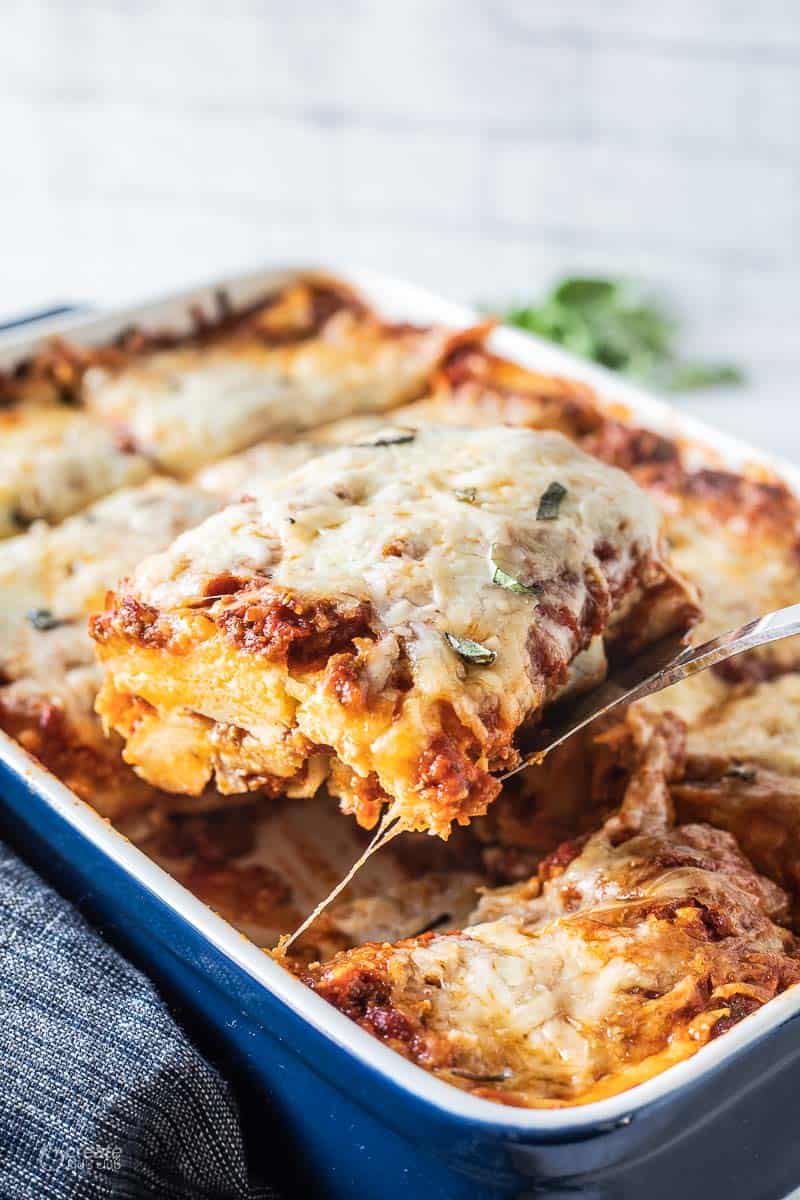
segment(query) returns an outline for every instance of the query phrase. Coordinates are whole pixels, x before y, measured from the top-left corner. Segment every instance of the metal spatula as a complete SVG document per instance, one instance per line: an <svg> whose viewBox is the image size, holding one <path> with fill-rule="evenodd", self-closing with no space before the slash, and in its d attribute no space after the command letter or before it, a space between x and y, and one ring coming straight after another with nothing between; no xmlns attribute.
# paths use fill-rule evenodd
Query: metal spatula
<svg viewBox="0 0 800 1200"><path fill-rule="evenodd" d="M596 688L572 700L566 700L548 709L543 723L520 735L517 744L523 759L516 767L501 777L505 780L538 761L572 735L622 704L627 704L657 692L729 658L756 647L800 633L800 603L772 612L698 646L685 646L681 635L668 637L648 647L639 655L616 670L612 669L605 681Z"/></svg>

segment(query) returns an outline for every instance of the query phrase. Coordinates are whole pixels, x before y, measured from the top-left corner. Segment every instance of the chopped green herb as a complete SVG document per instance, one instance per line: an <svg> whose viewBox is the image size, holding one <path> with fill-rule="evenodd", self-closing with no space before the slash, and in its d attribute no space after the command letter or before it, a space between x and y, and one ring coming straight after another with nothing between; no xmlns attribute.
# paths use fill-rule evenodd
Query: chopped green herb
<svg viewBox="0 0 800 1200"><path fill-rule="evenodd" d="M470 504L476 504L478 497L477 490L474 486L461 489L461 488L455 490L454 494L459 501Z"/></svg>
<svg viewBox="0 0 800 1200"><path fill-rule="evenodd" d="M493 567L492 582L496 585L518 594L534 594L538 591L536 585L525 585L501 568L496 561L498 546L492 545L490 554L490 558Z"/></svg>
<svg viewBox="0 0 800 1200"><path fill-rule="evenodd" d="M408 443L413 442L416 436L416 432L412 430L404 430L398 429L396 432L392 431L387 431L379 435L373 440L365 441L354 444L359 447L383 447Z"/></svg>
<svg viewBox="0 0 800 1200"><path fill-rule="evenodd" d="M577 277L564 279L538 304L512 307L502 314L506 322L562 345L573 352L652 385L674 391L741 383L744 375L735 365L683 361L676 350L677 324L662 302L627 280Z"/></svg>
<svg viewBox="0 0 800 1200"><path fill-rule="evenodd" d="M48 609L44 608L35 608L27 611L26 618L33 627L40 631L48 631L69 623L65 620L57 617Z"/></svg>
<svg viewBox="0 0 800 1200"><path fill-rule="evenodd" d="M461 638L446 631L444 637L452 649L463 659L477 665L491 665L496 659L496 652L468 638Z"/></svg>
<svg viewBox="0 0 800 1200"><path fill-rule="evenodd" d="M540 498L536 516L537 520L555 520L558 516L561 503L567 493L567 489L560 482L552 481Z"/></svg>

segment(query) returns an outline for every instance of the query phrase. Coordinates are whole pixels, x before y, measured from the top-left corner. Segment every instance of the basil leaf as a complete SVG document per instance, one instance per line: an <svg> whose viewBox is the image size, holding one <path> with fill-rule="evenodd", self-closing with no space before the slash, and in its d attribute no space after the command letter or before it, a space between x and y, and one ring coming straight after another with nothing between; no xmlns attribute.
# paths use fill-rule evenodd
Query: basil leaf
<svg viewBox="0 0 800 1200"><path fill-rule="evenodd" d="M490 554L490 558L493 567L492 582L496 585L518 594L535 594L538 590L536 586L526 585L522 583L499 566L496 560L498 546L492 545Z"/></svg>
<svg viewBox="0 0 800 1200"><path fill-rule="evenodd" d="M388 430L384 433L377 435L374 440L358 442L354 444L358 447L384 447L403 444L413 442L416 436L416 432L412 430L407 430L399 429L395 431Z"/></svg>
<svg viewBox="0 0 800 1200"><path fill-rule="evenodd" d="M477 665L490 665L496 660L496 652L468 638L462 638L445 631L444 638L453 650L463 659Z"/></svg>
<svg viewBox="0 0 800 1200"><path fill-rule="evenodd" d="M454 494L459 501L470 504L476 504L478 497L477 490L474 486L461 489L455 489Z"/></svg>
<svg viewBox="0 0 800 1200"><path fill-rule="evenodd" d="M558 516L561 503L568 490L559 482L553 481L548 486L540 499L536 516L536 520L555 520Z"/></svg>
<svg viewBox="0 0 800 1200"><path fill-rule="evenodd" d="M36 629L40 631L49 631L69 623L67 620L55 617L51 610L44 608L35 608L27 611L26 618L31 625Z"/></svg>

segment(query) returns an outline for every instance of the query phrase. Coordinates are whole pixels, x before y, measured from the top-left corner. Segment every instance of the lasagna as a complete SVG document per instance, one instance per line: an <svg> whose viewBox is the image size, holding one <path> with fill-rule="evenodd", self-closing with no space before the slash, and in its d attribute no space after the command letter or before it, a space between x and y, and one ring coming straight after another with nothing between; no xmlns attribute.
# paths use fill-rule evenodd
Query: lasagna
<svg viewBox="0 0 800 1200"><path fill-rule="evenodd" d="M161 468L182 477L223 456L275 435L290 435L318 424L355 413L383 411L421 395L427 379L455 339L447 330L388 325L361 311L342 307L324 320L311 336L289 341L271 337L268 328L247 325L234 337L209 345L189 346L153 353L120 368L95 367L85 375L83 393L87 409L141 445Z"/></svg>
<svg viewBox="0 0 800 1200"><path fill-rule="evenodd" d="M559 430L595 457L627 471L661 508L671 563L698 588L704 617L693 629L692 640L698 643L730 630L769 611L800 601L800 502L784 482L763 472L746 474L725 470L699 447L683 447L677 440L634 424L623 409L605 410L590 388L581 383L543 375L496 357L477 340L456 346L435 377L428 396L396 412L395 419L412 427L429 422L479 426L501 423L531 428ZM661 705L691 719L721 702L731 687L745 681L766 680L800 668L800 637L756 649L687 680L662 695Z"/></svg>
<svg viewBox="0 0 800 1200"><path fill-rule="evenodd" d="M800 930L800 674L788 673L771 680L738 685L719 704L695 721L689 729L687 766L684 778L673 787L673 798L681 818L692 820L703 819L732 833L755 866L786 889L792 900L793 924Z"/></svg>
<svg viewBox="0 0 800 1200"><path fill-rule="evenodd" d="M684 1059L800 978L794 938L785 928L787 898L778 886L755 873L729 834L703 824L675 825L668 792L681 731L667 717L640 732L640 760L631 775L621 808L593 836L561 845L530 880L484 895L466 927L457 932L432 932L398 943L372 943L298 970L307 984L376 1037L446 1081L482 1097L512 1105L549 1108L586 1103L618 1093Z"/></svg>
<svg viewBox="0 0 800 1200"><path fill-rule="evenodd" d="M118 739L106 740L94 709L100 674L86 626L88 611L101 605L106 592L145 555L168 545L177 534L202 520L218 506L214 497L167 479L154 479L137 488L119 490L54 528L39 522L27 533L0 544L0 586L4 599L0 616L0 726L16 737L79 793L110 817L157 803L160 798L123 766Z"/></svg>
<svg viewBox="0 0 800 1200"><path fill-rule="evenodd" d="M0 538L9 538L24 531L36 520L58 522L100 497L123 487L142 482L152 471L150 464L129 442L112 429L84 414L62 405L17 406L0 413Z"/></svg>
<svg viewBox="0 0 800 1200"><path fill-rule="evenodd" d="M380 812L394 813L403 829L280 957L291 971L379 1039L451 1084L503 1103L548 1107L589 1102L629 1087L693 1053L798 979L800 915L800 656L792 640L753 651L586 730L499 789L493 774L513 764L515 731L568 689L590 686L611 656L625 656L662 632L690 625L699 591L703 615L690 634L700 641L773 607L800 601L800 508L789 488L763 470L728 471L705 449L642 427L581 383L532 372L489 352L483 327L460 332L392 324L337 279L304 276L236 310L224 293L177 328L128 328L106 346L52 342L0 378L0 586L0 726L256 944L273 948L361 857Z"/></svg>
<svg viewBox="0 0 800 1200"><path fill-rule="evenodd" d="M691 595L662 559L656 510L628 477L584 454L560 434L498 428L481 431L435 429L378 434L370 443L337 449L219 514L140 565L91 626L106 673L97 708L107 725L126 738L125 757L143 778L167 790L197 793L213 780L222 792L286 788L314 791L324 772L329 788L366 828L374 824L383 806L406 827L447 836L452 826L484 812L500 788L493 774L515 763L514 733L570 685L583 686L603 676L606 651L632 648L687 624L695 612Z"/></svg>
<svg viewBox="0 0 800 1200"><path fill-rule="evenodd" d="M109 346L79 346L56 340L10 372L0 371L0 468L0 536L13 536L38 518L56 523L107 493L142 480L156 469L184 478L208 464L271 435L283 435L354 413L380 411L419 397L430 374L453 346L476 335L383 322L345 285L322 276L309 276L235 312L224 292L218 295L218 312L210 317L197 310L185 331L127 329Z"/></svg>

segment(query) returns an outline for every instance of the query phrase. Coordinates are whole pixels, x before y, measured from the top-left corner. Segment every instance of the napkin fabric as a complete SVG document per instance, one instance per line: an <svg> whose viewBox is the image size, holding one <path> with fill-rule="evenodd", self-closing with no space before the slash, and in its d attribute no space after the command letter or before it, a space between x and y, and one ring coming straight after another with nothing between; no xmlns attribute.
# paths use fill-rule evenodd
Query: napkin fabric
<svg viewBox="0 0 800 1200"><path fill-rule="evenodd" d="M0 1195L5 1200L108 1200L143 1196L171 1200L263 1200L276 1194L249 1178L239 1114L230 1088L214 1068L206 1062L175 1023L150 981L95 934L78 912L52 890L0 842Z"/></svg>

